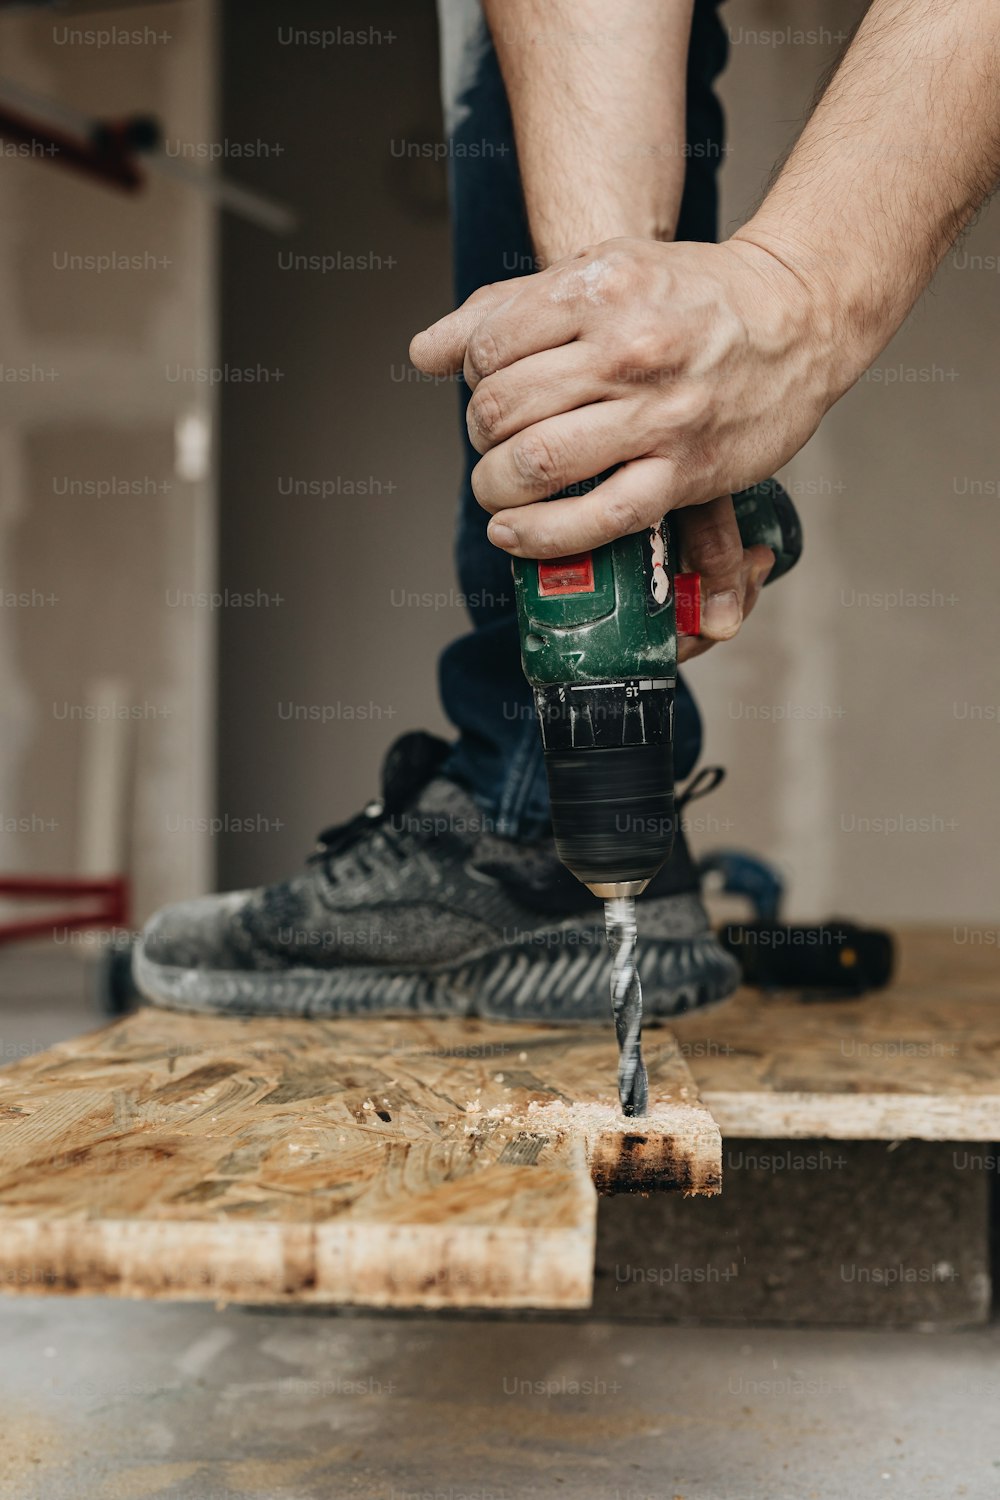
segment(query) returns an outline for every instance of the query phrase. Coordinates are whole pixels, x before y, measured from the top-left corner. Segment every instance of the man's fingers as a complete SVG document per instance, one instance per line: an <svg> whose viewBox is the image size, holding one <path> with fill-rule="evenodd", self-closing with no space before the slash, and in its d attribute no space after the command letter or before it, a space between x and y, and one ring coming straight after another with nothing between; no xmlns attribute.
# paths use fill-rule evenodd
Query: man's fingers
<svg viewBox="0 0 1000 1500"><path fill-rule="evenodd" d="M479 382L467 408L467 424L470 440L478 452L482 454L531 425L603 399L609 392L608 382L595 372L592 353L584 342L578 341L558 348L531 355Z"/></svg>
<svg viewBox="0 0 1000 1500"><path fill-rule="evenodd" d="M480 381L531 355L558 348L574 341L582 331L583 321L579 298L564 293L563 272L557 267L518 282L518 290L488 315L470 332L465 352L463 368L466 382L475 390Z"/></svg>
<svg viewBox="0 0 1000 1500"><path fill-rule="evenodd" d="M488 316L513 296L523 281L523 277L496 283L479 289L458 308L414 336L408 349L411 362L424 373L438 375L457 373L462 370L469 339Z"/></svg>
<svg viewBox="0 0 1000 1500"><path fill-rule="evenodd" d="M689 660L705 651L715 642L731 639L754 607L762 586L774 563L773 551L760 544L744 551L731 499L727 496L706 503L689 507L676 513L683 570L700 573L702 602L700 637L682 640L680 650L680 660Z"/></svg>
<svg viewBox="0 0 1000 1500"><path fill-rule="evenodd" d="M743 616L744 620L750 615L759 597L762 589L774 565L775 558L772 549L759 543L744 552L744 589Z"/></svg>
<svg viewBox="0 0 1000 1500"><path fill-rule="evenodd" d="M487 452L472 472L472 486L478 502L490 512L542 500L572 486L583 484L617 464L623 463L652 444L652 435L630 429L624 420L621 402L611 401L580 407L534 424Z"/></svg>
<svg viewBox="0 0 1000 1500"><path fill-rule="evenodd" d="M548 273L539 273L535 276L496 283L479 289L462 306L414 336L408 349L411 362L425 373L437 375L463 372L468 385L475 390L481 380L529 355L560 347L573 341L580 331L580 319L576 302L563 302L538 285Z"/></svg>
<svg viewBox="0 0 1000 1500"><path fill-rule="evenodd" d="M754 608L762 587L773 565L773 554L768 547L756 546L745 552L742 573L743 600L742 615L744 622ZM706 633L702 624L702 634L696 637L682 636L678 638L678 661L683 664L711 649L719 637L714 638ZM701 589L704 597L704 581Z"/></svg>
<svg viewBox="0 0 1000 1500"><path fill-rule="evenodd" d="M729 639L735 634L755 603L765 579L773 566L774 556L770 548L759 544L744 551L731 497L725 497L686 508L677 514L681 558L685 571L701 573L702 611L701 636L713 641Z"/></svg>
<svg viewBox="0 0 1000 1500"><path fill-rule="evenodd" d="M558 557L589 550L658 522L671 505L671 496L679 487L677 471L669 461L661 458L645 458L626 463L597 487L578 496L535 503L518 508L498 510L488 527L489 539L514 556L536 558Z"/></svg>
<svg viewBox="0 0 1000 1500"><path fill-rule="evenodd" d="M465 328L467 340L463 370L469 386L474 390L480 381L528 356L567 345L579 337L598 306L612 298L617 283L615 269L606 258L583 251L530 276L499 285L512 290L501 302Z"/></svg>

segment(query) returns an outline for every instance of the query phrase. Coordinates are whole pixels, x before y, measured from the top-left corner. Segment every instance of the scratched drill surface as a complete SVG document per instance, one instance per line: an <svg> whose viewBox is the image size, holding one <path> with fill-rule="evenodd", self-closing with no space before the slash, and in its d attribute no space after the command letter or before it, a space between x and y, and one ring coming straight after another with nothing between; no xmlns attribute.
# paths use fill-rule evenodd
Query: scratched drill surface
<svg viewBox="0 0 1000 1500"><path fill-rule="evenodd" d="M622 1120L615 1101L612 1029L501 1026L475 1021L310 1021L197 1017L146 1009L95 1034L63 1044L0 1072L0 1289L10 1292L75 1291L147 1296L357 1302L373 1305L585 1305L590 1301L597 1185L604 1190L657 1187L718 1191L719 1134L668 1031L650 1033L651 1114L641 1122Z"/></svg>

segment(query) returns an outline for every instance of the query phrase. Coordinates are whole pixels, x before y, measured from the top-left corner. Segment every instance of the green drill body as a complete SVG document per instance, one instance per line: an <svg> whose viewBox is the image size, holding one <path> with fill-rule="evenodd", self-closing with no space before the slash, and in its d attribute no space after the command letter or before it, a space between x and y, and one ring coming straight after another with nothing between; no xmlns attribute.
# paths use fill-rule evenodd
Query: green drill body
<svg viewBox="0 0 1000 1500"><path fill-rule="evenodd" d="M672 528L666 518L653 528L619 539L584 556L592 561L593 587L545 592L537 561L514 559L514 576L524 674L533 687L596 683L624 677L676 677L677 629L675 610L676 552ZM799 546L780 519L775 500L782 489L772 480L738 493L733 500L744 548L763 543L774 551L776 561L768 582L786 573L798 556ZM654 539L659 534L669 591L660 600L654 596ZM576 559L564 559L546 566L557 569Z"/></svg>

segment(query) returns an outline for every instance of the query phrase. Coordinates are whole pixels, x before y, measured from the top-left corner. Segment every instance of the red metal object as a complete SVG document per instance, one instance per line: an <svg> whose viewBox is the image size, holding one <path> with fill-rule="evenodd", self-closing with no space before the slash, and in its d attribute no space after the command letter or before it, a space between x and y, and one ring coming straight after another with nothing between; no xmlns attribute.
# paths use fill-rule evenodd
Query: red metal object
<svg viewBox="0 0 1000 1500"><path fill-rule="evenodd" d="M92 900L89 906L62 908L49 914L18 921L0 922L0 945L51 934L56 929L76 929L129 927L130 891L127 876L113 876L104 878L78 877L12 876L0 878L0 898L34 901L51 899Z"/></svg>

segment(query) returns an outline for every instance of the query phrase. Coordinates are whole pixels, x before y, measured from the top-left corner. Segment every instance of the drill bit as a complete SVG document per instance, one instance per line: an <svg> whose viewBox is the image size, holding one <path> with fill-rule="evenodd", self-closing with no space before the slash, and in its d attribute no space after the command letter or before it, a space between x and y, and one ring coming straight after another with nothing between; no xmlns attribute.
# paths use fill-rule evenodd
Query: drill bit
<svg viewBox="0 0 1000 1500"><path fill-rule="evenodd" d="M648 1081L641 1051L642 995L635 957L637 934L635 900L631 896L605 900L605 919L607 936L612 955L611 994L615 1027L619 1050L618 1089L623 1114L627 1117L646 1114L648 1099Z"/></svg>

